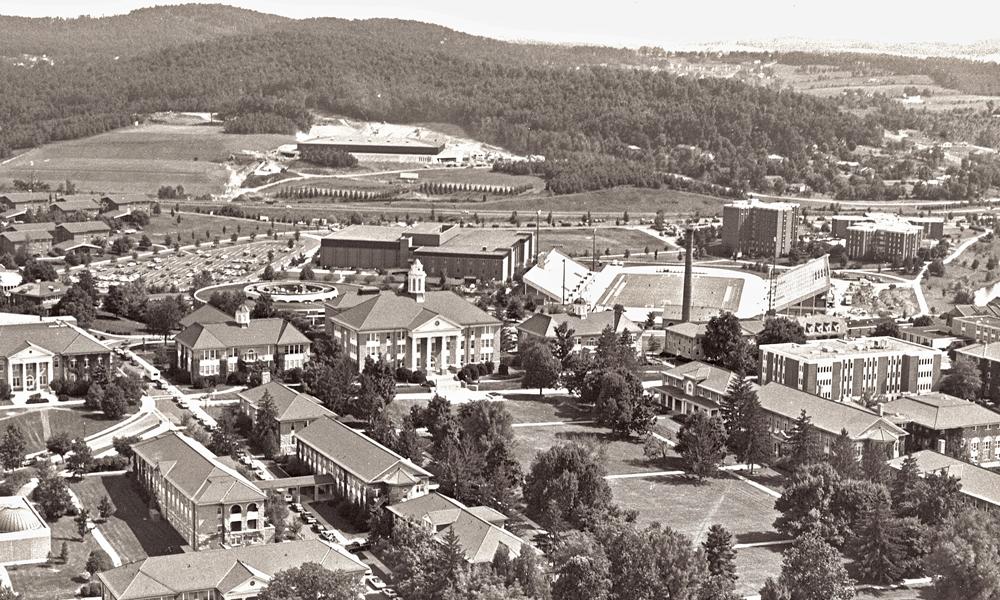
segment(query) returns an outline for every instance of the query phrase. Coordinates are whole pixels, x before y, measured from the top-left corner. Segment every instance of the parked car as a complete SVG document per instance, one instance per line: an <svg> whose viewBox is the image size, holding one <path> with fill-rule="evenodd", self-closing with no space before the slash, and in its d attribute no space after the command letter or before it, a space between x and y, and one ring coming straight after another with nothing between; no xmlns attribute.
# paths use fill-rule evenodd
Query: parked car
<svg viewBox="0 0 1000 600"><path fill-rule="evenodd" d="M290 507L292 511L300 513L303 511L303 506L299 503L293 503Z"/></svg>
<svg viewBox="0 0 1000 600"><path fill-rule="evenodd" d="M370 542L366 540L356 540L346 545L345 547L348 551L353 552L359 552L371 549L370 548Z"/></svg>
<svg viewBox="0 0 1000 600"><path fill-rule="evenodd" d="M382 588L381 592L384 596L391 599L399 597L398 593L391 587L387 587L383 589Z"/></svg>
<svg viewBox="0 0 1000 600"><path fill-rule="evenodd" d="M337 539L335 534L329 530L325 530L319 533L321 538L332 543L337 543Z"/></svg>
<svg viewBox="0 0 1000 600"><path fill-rule="evenodd" d="M290 504L292 503L294 499L292 495L288 493L285 493L283 497L284 502Z"/></svg>
<svg viewBox="0 0 1000 600"><path fill-rule="evenodd" d="M379 590L384 590L387 586L378 576L374 575L366 575L365 578L365 583L374 589Z"/></svg>
<svg viewBox="0 0 1000 600"><path fill-rule="evenodd" d="M316 533L322 533L326 531L326 527L322 524L317 521L317 522L312 524L311 529Z"/></svg>

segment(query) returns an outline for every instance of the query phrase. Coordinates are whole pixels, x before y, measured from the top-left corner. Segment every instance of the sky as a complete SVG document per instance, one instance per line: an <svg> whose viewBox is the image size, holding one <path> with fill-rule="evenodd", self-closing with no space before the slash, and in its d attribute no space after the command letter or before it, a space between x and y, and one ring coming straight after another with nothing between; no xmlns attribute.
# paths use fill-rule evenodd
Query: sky
<svg viewBox="0 0 1000 600"><path fill-rule="evenodd" d="M947 3L925 0L623 0L597 2L593 0L427 0L216 0L228 4L294 18L329 16L353 19L376 17L391 17L432 22L470 33L508 40L598 44L616 46L659 45L669 49L701 44L723 44L746 40L761 41L785 38L812 39L826 41L857 41L873 44L925 43L932 42L965 44L999 37L1000 0L951 0ZM143 6L182 3L173 0L0 0L0 15L75 17L82 13L97 16L124 13Z"/></svg>

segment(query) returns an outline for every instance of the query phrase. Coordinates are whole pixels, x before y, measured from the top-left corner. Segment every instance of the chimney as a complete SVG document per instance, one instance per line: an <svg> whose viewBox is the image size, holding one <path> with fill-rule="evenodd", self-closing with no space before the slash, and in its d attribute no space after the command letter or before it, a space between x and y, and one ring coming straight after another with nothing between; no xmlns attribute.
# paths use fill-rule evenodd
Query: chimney
<svg viewBox="0 0 1000 600"><path fill-rule="evenodd" d="M938 453L942 454L946 454L946 441L943 437L937 440L937 449Z"/></svg>
<svg viewBox="0 0 1000 600"><path fill-rule="evenodd" d="M271 373L269 369L265 368L261 372L261 385L269 384L271 380Z"/></svg>
<svg viewBox="0 0 1000 600"><path fill-rule="evenodd" d="M884 417L884 404L880 402L880 403L877 404L877 408L878 414L880 417Z"/></svg>
<svg viewBox="0 0 1000 600"><path fill-rule="evenodd" d="M682 312L681 319L682 322L689 322L691 318L692 280L693 244L694 230L692 226L687 229L686 243L685 266L683 282Z"/></svg>

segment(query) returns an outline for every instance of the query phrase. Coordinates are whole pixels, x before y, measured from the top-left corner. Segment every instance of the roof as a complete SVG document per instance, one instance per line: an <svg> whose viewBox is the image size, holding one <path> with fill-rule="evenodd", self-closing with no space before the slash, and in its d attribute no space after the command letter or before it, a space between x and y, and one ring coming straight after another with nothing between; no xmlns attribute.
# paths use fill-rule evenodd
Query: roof
<svg viewBox="0 0 1000 600"><path fill-rule="evenodd" d="M0 325L0 356L7 357L21 350L27 342L58 355L91 354L106 354L112 351L80 327L61 321L54 322L41 322L26 324Z"/></svg>
<svg viewBox="0 0 1000 600"><path fill-rule="evenodd" d="M534 335L549 338L555 337L555 331L557 327L564 323L580 337L587 337L598 336L608 327L614 327L614 311L600 311L589 314L584 318L571 314L565 313L550 314L536 313L517 326L518 330ZM623 331L638 332L642 329L622 313L616 333Z"/></svg>
<svg viewBox="0 0 1000 600"><path fill-rule="evenodd" d="M31 298L44 299L58 298L64 295L69 286L57 281L37 281L23 284L11 290L10 293Z"/></svg>
<svg viewBox="0 0 1000 600"><path fill-rule="evenodd" d="M195 323L183 329L176 337L177 341L194 350L241 347L265 344L276 345L299 344L307 344L311 341L291 324L281 318L267 318L265 319L251 319L246 327L238 325L234 320L211 323Z"/></svg>
<svg viewBox="0 0 1000 600"><path fill-rule="evenodd" d="M752 198L745 200L736 200L724 206L744 209L751 208L771 210L778 210L783 211L796 209L800 206L794 203L784 202L763 202L757 198Z"/></svg>
<svg viewBox="0 0 1000 600"><path fill-rule="evenodd" d="M1000 413L995 412L979 404L938 392L916 395L905 395L883 405L886 415L891 415L896 422L912 422L937 431L991 424L1000 424Z"/></svg>
<svg viewBox="0 0 1000 600"><path fill-rule="evenodd" d="M810 418L813 426L832 435L839 435L844 428L853 440L872 439L880 441L896 440L906 435L906 431L878 414L853 403L829 400L787 387L773 381L758 389L758 398L763 409L771 413L790 419L798 419L803 409Z"/></svg>
<svg viewBox="0 0 1000 600"><path fill-rule="evenodd" d="M4 193L0 194L0 200L5 200L13 204L23 204L27 203L31 204L42 203L48 203L50 200L48 193L27 192L15 192L11 193Z"/></svg>
<svg viewBox="0 0 1000 600"><path fill-rule="evenodd" d="M693 322L689 321L674 324L667 327L665 331L692 339L705 335L707 328L707 322ZM744 336L754 336L761 332L764 326L763 321L757 319L740 321L741 329Z"/></svg>
<svg viewBox="0 0 1000 600"><path fill-rule="evenodd" d="M233 316L228 314L209 304L205 304L186 315L178 322L182 329L196 323L208 324L209 323L224 323L233 319Z"/></svg>
<svg viewBox="0 0 1000 600"><path fill-rule="evenodd" d="M8 497L0 497L0 533L12 533L45 529L46 525L39 514L29 505L26 499L20 496L12 496Z"/></svg>
<svg viewBox="0 0 1000 600"><path fill-rule="evenodd" d="M692 379L702 388L721 394L726 394L735 375L732 371L697 361L671 368L663 373L665 377L669 376L684 379Z"/></svg>
<svg viewBox="0 0 1000 600"><path fill-rule="evenodd" d="M0 233L0 237L7 239L11 243L21 243L39 241L50 241L52 238L51 232L44 230L22 230L18 231L9 231Z"/></svg>
<svg viewBox="0 0 1000 600"><path fill-rule="evenodd" d="M429 478L430 473L365 435L352 429L332 418L327 417L315 420L295 435L299 441L308 445L323 454L354 475L369 484L380 482L392 485L402 483L416 483L414 478Z"/></svg>
<svg viewBox="0 0 1000 600"><path fill-rule="evenodd" d="M63 212L68 213L79 211L86 211L91 210L95 211L99 209L99 204L92 199L80 199L76 200L61 200L51 204L49 209L58 209Z"/></svg>
<svg viewBox="0 0 1000 600"><path fill-rule="evenodd" d="M0 286L4 287L19 286L23 280L23 278L20 272L7 270L0 268Z"/></svg>
<svg viewBox="0 0 1000 600"><path fill-rule="evenodd" d="M13 231L33 231L42 230L51 232L55 230L57 224L53 222L35 222L33 223L15 223L8 226L8 230Z"/></svg>
<svg viewBox="0 0 1000 600"><path fill-rule="evenodd" d="M277 418L278 422L311 420L326 416L336 416L333 412L326 409L316 397L303 393L277 381L272 381L266 384L242 392L237 394L256 408L266 393L270 395L277 411Z"/></svg>
<svg viewBox="0 0 1000 600"><path fill-rule="evenodd" d="M313 539L194 552L150 557L99 573L98 577L118 600L132 600L160 596L172 596L187 592L215 589L224 595L253 578L269 581L276 573L310 562L317 563L328 569L361 575L369 569L351 554L332 545Z"/></svg>
<svg viewBox="0 0 1000 600"><path fill-rule="evenodd" d="M436 315L453 322L462 327L481 325L499 325L499 320L451 291L436 291L426 292L424 303L418 303L414 297L393 291L381 291L376 294L358 294L356 290L351 290L326 304L336 312L331 318L337 322L355 331L376 331L408 329L418 326Z"/></svg>
<svg viewBox="0 0 1000 600"><path fill-rule="evenodd" d="M69 222L61 223L58 227L72 234L103 232L109 232L110 228L104 221L82 221L80 222Z"/></svg>
<svg viewBox="0 0 1000 600"><path fill-rule="evenodd" d="M466 559L472 563L483 563L491 561L501 546L507 547L509 552L518 555L525 542L512 533L496 525L489 517L504 516L499 512L484 507L470 508L456 500L435 492L400 502L389 507L390 512L410 522L422 522L434 528L436 540L443 541L449 532L453 532L465 553Z"/></svg>
<svg viewBox="0 0 1000 600"><path fill-rule="evenodd" d="M150 204L155 202L155 200L143 194L108 194L101 197L101 201L109 201L119 206L124 206L138 204Z"/></svg>
<svg viewBox="0 0 1000 600"><path fill-rule="evenodd" d="M984 359L994 361L1000 361L1000 343L987 343L983 344L974 344L957 349L956 352L962 355L978 359Z"/></svg>
<svg viewBox="0 0 1000 600"><path fill-rule="evenodd" d="M265 494L251 482L235 470L225 465L207 449L190 438L174 431L171 431L137 443L132 447L136 455L159 470L164 478L176 487L190 500L200 505L242 502L263 502L266 498Z"/></svg>
<svg viewBox="0 0 1000 600"><path fill-rule="evenodd" d="M805 361L821 359L843 358L844 355L857 356L889 355L899 353L912 354L940 353L937 350L893 337L884 336L880 337L865 337L850 339L830 339L810 341L801 344L797 343L767 344L761 346L761 350L801 359Z"/></svg>
<svg viewBox="0 0 1000 600"><path fill-rule="evenodd" d="M923 474L944 472L958 478L961 484L961 493L994 505L1000 505L1000 474L989 470L931 450L923 450L912 454L916 460L919 471ZM901 469L906 457L902 456L888 461L891 468Z"/></svg>
<svg viewBox="0 0 1000 600"><path fill-rule="evenodd" d="M398 241L404 233L411 230L400 227L393 227L373 225L353 225L327 235L324 239L337 240L371 241L392 242Z"/></svg>
<svg viewBox="0 0 1000 600"><path fill-rule="evenodd" d="M556 249L552 249L535 265L523 275L524 282L541 291L553 299L562 301L571 302L578 297L586 295L595 277L594 273L580 263Z"/></svg>
<svg viewBox="0 0 1000 600"><path fill-rule="evenodd" d="M90 243L85 240L66 240L66 241L53 245L53 249L66 253L81 248L100 249L100 246Z"/></svg>

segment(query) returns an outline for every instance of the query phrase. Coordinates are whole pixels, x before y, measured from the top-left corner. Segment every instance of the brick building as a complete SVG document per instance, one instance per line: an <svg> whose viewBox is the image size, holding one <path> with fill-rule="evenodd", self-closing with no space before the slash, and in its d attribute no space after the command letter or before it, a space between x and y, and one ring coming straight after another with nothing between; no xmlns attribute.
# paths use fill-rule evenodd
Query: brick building
<svg viewBox="0 0 1000 600"><path fill-rule="evenodd" d="M764 203L756 199L735 201L723 206L723 228L722 237L725 248L732 254L740 253L753 257L786 256L797 240L797 229L799 213L799 205L785 202Z"/></svg>
<svg viewBox="0 0 1000 600"><path fill-rule="evenodd" d="M906 392L925 393L936 389L940 378L942 352L891 337L869 337L869 338L822 340L812 341L801 344L792 343L765 345L760 347L760 383L778 382L786 386L833 400L858 400L866 396L892 398Z"/></svg>
<svg viewBox="0 0 1000 600"><path fill-rule="evenodd" d="M274 529L265 519L266 494L250 481L222 462L204 446L182 434L172 431L136 443L132 446L134 453L132 463L134 475L146 494L155 500L159 512L175 529L192 549L196 551L221 545L235 546L267 543L273 538Z"/></svg>
<svg viewBox="0 0 1000 600"><path fill-rule="evenodd" d="M7 253L16 256L19 252L29 256L38 256L45 255L53 245L53 234L45 230L25 230L23 231L9 231L0 233L0 253Z"/></svg>
<svg viewBox="0 0 1000 600"><path fill-rule="evenodd" d="M847 228L846 237L846 253L849 258L855 260L869 260L883 262L901 261L915 258L921 245L923 231L921 227L901 221L860 222Z"/></svg>
<svg viewBox="0 0 1000 600"><path fill-rule="evenodd" d="M975 316L957 317L952 319L951 326L951 331L955 336L972 340L977 343L982 343L986 344L1000 341L1000 318L992 316L982 315Z"/></svg>
<svg viewBox="0 0 1000 600"><path fill-rule="evenodd" d="M658 403L666 410L689 414L697 412L703 412L711 416L718 416L720 403L737 376L732 371L696 361L672 368L662 373L662 385L654 388Z"/></svg>
<svg viewBox="0 0 1000 600"><path fill-rule="evenodd" d="M332 412L325 408L317 398L294 389L280 382L274 381L239 393L241 411L255 423L261 403L266 395L270 397L276 412L274 426L278 429L280 450L284 454L294 454L296 449L295 436L296 431L300 431L318 418L337 416Z"/></svg>
<svg viewBox="0 0 1000 600"><path fill-rule="evenodd" d="M918 395L906 394L883 405L885 416L905 429L910 434L907 440L907 453L928 449L957 453L967 450L971 459L976 462L992 462L1000 458L1000 414L979 404L941 393Z"/></svg>
<svg viewBox="0 0 1000 600"><path fill-rule="evenodd" d="M994 343L979 343L960 348L955 350L956 358L966 358L971 360L979 367L982 383L981 398L993 401L1000 399L1000 344Z"/></svg>

